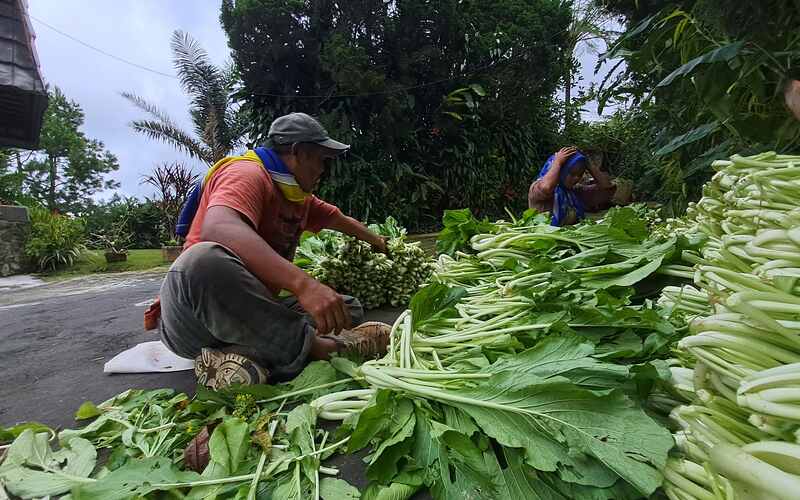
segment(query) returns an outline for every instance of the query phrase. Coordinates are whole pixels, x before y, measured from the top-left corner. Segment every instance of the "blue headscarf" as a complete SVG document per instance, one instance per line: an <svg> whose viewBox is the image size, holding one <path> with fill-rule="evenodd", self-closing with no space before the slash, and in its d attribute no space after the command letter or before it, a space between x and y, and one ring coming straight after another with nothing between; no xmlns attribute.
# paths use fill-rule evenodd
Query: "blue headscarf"
<svg viewBox="0 0 800 500"><path fill-rule="evenodd" d="M559 174L559 182L554 191L554 204L552 216L551 225L556 226L561 226L567 215L571 207L575 212L577 221L583 219L585 215L585 210L583 204L575 190L566 188L564 182L571 170L582 162L586 165L587 159L581 152L577 152L568 158L566 162L561 168ZM555 158L555 155L551 155L546 162L540 171L538 177L539 180L548 172Z"/></svg>

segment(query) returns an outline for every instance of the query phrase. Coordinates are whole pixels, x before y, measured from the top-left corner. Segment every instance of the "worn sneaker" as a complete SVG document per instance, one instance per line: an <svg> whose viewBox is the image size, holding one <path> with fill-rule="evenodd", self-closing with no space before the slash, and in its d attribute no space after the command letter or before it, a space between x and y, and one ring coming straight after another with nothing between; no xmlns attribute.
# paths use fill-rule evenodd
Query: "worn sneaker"
<svg viewBox="0 0 800 500"><path fill-rule="evenodd" d="M333 339L336 343L339 354L345 357L361 360L376 359L386 354L390 336L391 326L387 324L379 322L365 322L350 330L344 330L337 336L332 335L324 337Z"/></svg>
<svg viewBox="0 0 800 500"><path fill-rule="evenodd" d="M268 378L268 371L250 359L237 353L227 353L209 348L203 348L200 355L195 360L195 372L198 384L214 390L218 390L235 384L246 385L265 384Z"/></svg>

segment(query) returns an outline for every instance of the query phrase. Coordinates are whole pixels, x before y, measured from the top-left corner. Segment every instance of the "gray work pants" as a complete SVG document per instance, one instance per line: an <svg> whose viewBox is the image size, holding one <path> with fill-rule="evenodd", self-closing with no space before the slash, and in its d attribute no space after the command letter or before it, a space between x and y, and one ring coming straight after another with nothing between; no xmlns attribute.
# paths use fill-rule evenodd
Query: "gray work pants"
<svg viewBox="0 0 800 500"><path fill-rule="evenodd" d="M177 355L191 359L199 355L203 347L210 347L245 355L268 370L271 383L288 380L299 374L308 362L308 356L315 331L313 321L302 308L295 297L275 298L263 283L250 272L233 252L218 243L202 242L193 245L181 254L168 271L160 290L161 310L161 337L165 345ZM363 309L357 298L342 296L350 311L353 326L360 324L364 317Z"/></svg>

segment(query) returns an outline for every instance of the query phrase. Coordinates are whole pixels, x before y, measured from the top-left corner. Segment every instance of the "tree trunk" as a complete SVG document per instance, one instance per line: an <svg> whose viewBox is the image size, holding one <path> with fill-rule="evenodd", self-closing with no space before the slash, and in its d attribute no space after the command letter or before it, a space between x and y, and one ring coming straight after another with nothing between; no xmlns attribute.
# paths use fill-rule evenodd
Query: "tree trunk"
<svg viewBox="0 0 800 500"><path fill-rule="evenodd" d="M564 77L565 81L565 96L564 100L565 118L564 117L565 130L569 129L570 124L571 120L571 90L572 80L571 67L568 67Z"/></svg>
<svg viewBox="0 0 800 500"><path fill-rule="evenodd" d="M55 211L56 207L55 196L56 187L57 167L56 158L50 156L48 159L50 165L49 174L49 179L48 204L48 208L51 212Z"/></svg>

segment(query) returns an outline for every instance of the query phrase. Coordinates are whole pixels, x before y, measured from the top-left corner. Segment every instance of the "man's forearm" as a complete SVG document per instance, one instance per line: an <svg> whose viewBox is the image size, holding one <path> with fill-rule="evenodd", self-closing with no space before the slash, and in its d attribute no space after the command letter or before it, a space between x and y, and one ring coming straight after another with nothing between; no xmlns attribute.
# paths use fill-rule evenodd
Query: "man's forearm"
<svg viewBox="0 0 800 500"><path fill-rule="evenodd" d="M332 229L357 238L373 245L378 245L381 240L380 236L369 230L364 224L353 218L342 214L339 218L338 218L330 225L330 229Z"/></svg>

